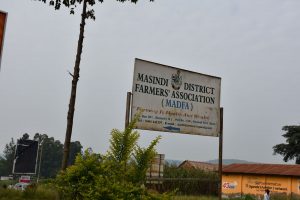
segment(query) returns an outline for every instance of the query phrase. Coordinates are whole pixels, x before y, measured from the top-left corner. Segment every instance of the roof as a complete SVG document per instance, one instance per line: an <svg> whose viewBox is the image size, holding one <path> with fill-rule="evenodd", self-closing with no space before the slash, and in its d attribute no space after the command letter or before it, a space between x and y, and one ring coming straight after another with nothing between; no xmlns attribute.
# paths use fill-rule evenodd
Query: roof
<svg viewBox="0 0 300 200"><path fill-rule="evenodd" d="M194 169L200 169L206 171L216 171L218 170L218 166L217 164L205 163L206 162L192 161L186 160L182 162L178 167L182 168L191 169L191 168Z"/></svg>
<svg viewBox="0 0 300 200"><path fill-rule="evenodd" d="M272 164L232 164L226 166L222 168L223 173L236 173L251 174L270 175L292 176L300 176L300 165L292 165Z"/></svg>

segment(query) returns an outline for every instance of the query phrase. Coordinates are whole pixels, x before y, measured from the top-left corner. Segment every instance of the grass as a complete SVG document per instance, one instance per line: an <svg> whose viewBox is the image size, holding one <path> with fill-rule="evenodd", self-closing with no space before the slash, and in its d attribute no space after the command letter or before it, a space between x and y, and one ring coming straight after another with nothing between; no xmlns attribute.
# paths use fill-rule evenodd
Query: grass
<svg viewBox="0 0 300 200"><path fill-rule="evenodd" d="M217 197L201 196L176 196L171 199L173 200L216 200L219 198Z"/></svg>
<svg viewBox="0 0 300 200"><path fill-rule="evenodd" d="M0 188L0 200L60 200L59 195L55 189L50 187L48 184L43 184L36 187L31 188L27 188L24 192L12 189L6 189ZM175 196L171 198L173 199L171 200L215 200L219 199L217 197L201 196Z"/></svg>
<svg viewBox="0 0 300 200"><path fill-rule="evenodd" d="M59 196L57 192L53 189L50 187L46 185L42 185L40 186L26 189L24 192L12 189L5 189L1 188L0 191L0 200L59 200Z"/></svg>
<svg viewBox="0 0 300 200"><path fill-rule="evenodd" d="M0 188L3 188L8 186L9 185L14 184L17 182L13 180L1 180L0 183Z"/></svg>
<svg viewBox="0 0 300 200"><path fill-rule="evenodd" d="M2 187L0 187L0 200L60 200L58 192L46 182L38 185L33 185L33 187L31 188L27 188L24 192L12 189L6 189ZM199 196L176 196L171 198L173 199L171 200L217 200L217 197ZM10 182L4 182L6 183L2 185L8 185L12 183Z"/></svg>

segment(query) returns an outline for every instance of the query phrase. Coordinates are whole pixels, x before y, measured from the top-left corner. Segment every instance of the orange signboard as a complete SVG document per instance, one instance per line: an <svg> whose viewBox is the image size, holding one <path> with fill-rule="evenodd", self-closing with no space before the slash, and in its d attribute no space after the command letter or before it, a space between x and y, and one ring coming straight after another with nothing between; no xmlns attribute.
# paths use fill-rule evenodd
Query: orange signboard
<svg viewBox="0 0 300 200"><path fill-rule="evenodd" d="M2 56L3 48L4 38L5 32L5 28L7 16L7 13L6 13L2 11L0 11L0 67L1 65Z"/></svg>

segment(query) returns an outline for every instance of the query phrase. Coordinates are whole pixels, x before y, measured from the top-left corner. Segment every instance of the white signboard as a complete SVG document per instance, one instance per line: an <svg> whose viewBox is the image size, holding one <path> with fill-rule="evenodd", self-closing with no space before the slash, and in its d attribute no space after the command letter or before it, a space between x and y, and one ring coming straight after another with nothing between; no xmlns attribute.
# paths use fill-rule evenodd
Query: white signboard
<svg viewBox="0 0 300 200"><path fill-rule="evenodd" d="M132 102L131 111L132 117L141 112L141 116L136 125L137 129L171 132L175 132L189 134L211 136L219 137L220 129L220 96L221 78L197 73L181 69L142 60L136 58L135 63L132 93Z"/></svg>
<svg viewBox="0 0 300 200"><path fill-rule="evenodd" d="M30 183L30 176L22 176L19 178L19 182L28 183Z"/></svg>

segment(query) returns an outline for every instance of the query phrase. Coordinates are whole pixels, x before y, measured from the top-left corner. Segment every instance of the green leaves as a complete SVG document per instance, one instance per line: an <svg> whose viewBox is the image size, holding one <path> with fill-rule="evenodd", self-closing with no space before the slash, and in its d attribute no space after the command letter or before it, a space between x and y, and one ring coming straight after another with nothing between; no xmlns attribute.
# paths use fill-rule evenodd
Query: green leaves
<svg viewBox="0 0 300 200"><path fill-rule="evenodd" d="M49 6L53 6L55 10L59 10L60 9L62 5L70 9L70 14L75 14L75 8L80 5L83 1L86 1L89 6L91 7L95 5L97 3L95 2L103 3L104 1L105 0L48 0L50 1L44 0L36 0L34 1L39 1L45 3L49 2ZM88 8L86 17L87 19L89 18L95 20L95 16L94 11L93 9L89 9ZM116 0L116 1L124 3L124 2L128 1L132 3L136 3L139 1L137 0ZM150 2L153 2L155 0L150 0Z"/></svg>
<svg viewBox="0 0 300 200"><path fill-rule="evenodd" d="M132 122L127 127L124 132L122 132L114 128L111 132L110 146L109 148L108 155L117 162L119 163L123 162L127 163L129 160L137 144L137 140L139 139L139 135L137 131L133 131L133 129L137 120L138 120L139 116L136 116Z"/></svg>
<svg viewBox="0 0 300 200"><path fill-rule="evenodd" d="M111 131L110 148L109 155L117 162L124 162L128 161L133 151L133 149L136 144L139 137L139 134L136 132L132 132L126 131L123 133L118 130L115 129Z"/></svg>
<svg viewBox="0 0 300 200"><path fill-rule="evenodd" d="M106 155L99 155L87 150L85 151L84 155L78 155L74 165L67 168L65 172L61 172L56 179L56 186L63 196L63 199L79 199L83 200L104 199L108 200L123 199L133 200L154 199L168 199L168 196L162 195L154 195L149 193L146 188L141 186L145 181L146 175L146 171L150 164L156 153L155 148L161 138L159 137L153 140L147 148L142 148L137 145L139 135L137 131L134 131L135 124L139 116L136 116L124 131L120 131L114 128L111 132L110 146Z"/></svg>
<svg viewBox="0 0 300 200"><path fill-rule="evenodd" d="M278 145L273 146L273 150L274 154L279 154L283 156L283 160L286 162L290 160L296 159L296 164L300 164L300 126L285 126L281 129L284 131L286 131L286 133L282 135L285 139L286 137L286 143L276 144Z"/></svg>
<svg viewBox="0 0 300 200"><path fill-rule="evenodd" d="M63 199L85 199L85 197L94 196L93 192L96 191L95 188L98 177L98 175L104 173L102 172L106 172L101 164L101 158L99 154L92 153L88 150L86 150L83 155L78 155L74 165L67 168L65 172L61 172L57 177L55 181L55 184L59 191L61 192Z"/></svg>
<svg viewBox="0 0 300 200"><path fill-rule="evenodd" d="M142 148L136 145L134 157L135 158L134 167L134 177L133 181L138 184L142 184L145 182L146 178L146 172L147 170L150 166L151 162L154 158L156 154L155 147L158 143L161 138L161 136L158 136L155 140L154 139L148 147L149 148Z"/></svg>
<svg viewBox="0 0 300 200"><path fill-rule="evenodd" d="M87 10L86 17L87 19L90 18L93 20L95 20L94 10L92 9L88 11Z"/></svg>

